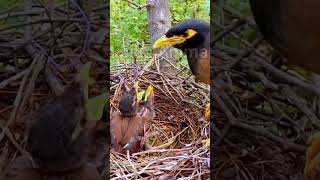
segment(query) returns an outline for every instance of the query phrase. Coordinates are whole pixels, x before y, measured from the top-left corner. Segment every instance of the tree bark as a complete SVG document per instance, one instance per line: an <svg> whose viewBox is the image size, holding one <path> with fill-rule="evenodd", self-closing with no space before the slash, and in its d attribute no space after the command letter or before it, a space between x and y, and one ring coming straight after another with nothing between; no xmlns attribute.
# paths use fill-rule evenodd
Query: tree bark
<svg viewBox="0 0 320 180"><path fill-rule="evenodd" d="M149 0L147 8L148 12L148 23L149 33L151 45L152 46L155 41L159 38L164 35L171 26L171 17L169 4L169 0ZM166 47L155 50L154 49L154 54L163 54L161 57L159 64L160 66L160 70L164 72L172 73L176 73L176 69L170 64L176 65L175 55L173 47Z"/></svg>

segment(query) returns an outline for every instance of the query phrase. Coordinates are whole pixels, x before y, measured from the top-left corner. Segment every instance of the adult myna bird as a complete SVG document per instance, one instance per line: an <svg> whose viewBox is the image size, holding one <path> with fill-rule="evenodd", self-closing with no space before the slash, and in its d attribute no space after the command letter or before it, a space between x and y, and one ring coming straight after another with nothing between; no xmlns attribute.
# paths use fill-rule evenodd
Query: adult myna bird
<svg viewBox="0 0 320 180"><path fill-rule="evenodd" d="M154 49L170 45L183 51L187 56L188 61L191 71L199 81L209 84L210 82L210 27L208 23L203 20L197 19L191 19L180 23L176 26L168 30L165 35L160 38L154 43L153 47Z"/></svg>
<svg viewBox="0 0 320 180"><path fill-rule="evenodd" d="M138 151L142 149L143 145L144 131L144 122L142 117L137 113L137 109L136 92L133 87L130 91L125 93L121 98L119 102L119 111L112 112L111 119L110 129L111 137L111 145L113 150L120 153L124 153L128 150L130 154Z"/></svg>
<svg viewBox="0 0 320 180"><path fill-rule="evenodd" d="M296 0L250 0L251 7L256 23L264 37L275 47L276 47L287 60L289 65L296 66L300 66L317 73L320 73L320 63L319 59L320 43L320 23L318 20L320 17L320 1L316 0L302 0L304 1Z"/></svg>
<svg viewBox="0 0 320 180"><path fill-rule="evenodd" d="M189 66L192 72L198 80L209 85L210 81L210 25L206 21L198 19L191 19L180 23L176 26L168 30L165 35L160 38L154 43L153 48L158 48L170 45L183 51L187 56ZM206 108L206 117L210 112L210 108ZM210 107L208 103L207 107Z"/></svg>

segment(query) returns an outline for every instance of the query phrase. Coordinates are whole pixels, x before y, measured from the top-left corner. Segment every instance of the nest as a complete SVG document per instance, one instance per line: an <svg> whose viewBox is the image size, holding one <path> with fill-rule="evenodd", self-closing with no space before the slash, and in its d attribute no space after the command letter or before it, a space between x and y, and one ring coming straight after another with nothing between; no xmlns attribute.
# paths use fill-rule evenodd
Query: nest
<svg viewBox="0 0 320 180"><path fill-rule="evenodd" d="M7 168L8 164L14 161L18 156L26 154L25 146L26 140L26 129L31 120L32 114L44 103L50 98L61 93L66 85L72 81L79 68L88 61L92 61L92 77L95 83L90 88L89 96L94 96L102 93L108 90L107 83L109 73L106 68L108 64L106 58L108 54L106 50L108 45L105 9L109 6L106 4L98 5L86 12L91 16L86 16L84 10L75 5L63 3L55 4L49 8L41 4L30 4L29 11L18 5L0 13L0 21L9 23L0 26L0 67L1 71L0 80L0 152L1 159L0 168L0 173Z"/></svg>
<svg viewBox="0 0 320 180"><path fill-rule="evenodd" d="M189 79L167 73L164 73L150 68L154 62L158 62L153 59L150 63L142 67L136 64L125 64L117 65L111 75L111 111L117 110L118 101L121 94L124 90L124 86L131 86L135 81L139 81L144 90L149 85L154 86L155 98L155 107L156 117L146 125L146 132L149 144L158 148L135 153L131 155L112 152L110 156L111 164L111 171L110 175L111 179L131 179L156 178L169 179L186 178L191 179L195 178L206 179L209 177L209 173L210 152L209 147L202 144L202 140L209 138L209 123L204 120L204 108L206 103L209 102L208 92L208 88Z"/></svg>
<svg viewBox="0 0 320 180"><path fill-rule="evenodd" d="M283 64L281 56L266 43L258 33L254 39L249 40L245 32L257 32L256 25L251 18L242 16L241 13L224 3L220 8L224 17L224 24L212 19L213 26L217 27L213 41L214 41L213 57L215 62L214 70L213 89L211 93L213 100L214 111L212 117L215 123L213 128L214 138L214 158L213 175L214 179L263 179L294 179L302 177L308 138L319 127L319 102L317 97L319 90L309 81L298 73ZM227 40L237 41L238 46L227 45Z"/></svg>

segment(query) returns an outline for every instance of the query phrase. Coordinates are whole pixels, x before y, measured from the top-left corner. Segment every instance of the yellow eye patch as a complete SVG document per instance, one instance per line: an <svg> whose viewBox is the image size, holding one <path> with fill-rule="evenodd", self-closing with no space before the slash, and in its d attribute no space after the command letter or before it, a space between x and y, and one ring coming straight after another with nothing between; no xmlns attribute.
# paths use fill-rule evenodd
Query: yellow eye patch
<svg viewBox="0 0 320 180"><path fill-rule="evenodd" d="M188 29L187 32L187 39L189 39L198 33L196 32L198 31L196 31L192 29Z"/></svg>

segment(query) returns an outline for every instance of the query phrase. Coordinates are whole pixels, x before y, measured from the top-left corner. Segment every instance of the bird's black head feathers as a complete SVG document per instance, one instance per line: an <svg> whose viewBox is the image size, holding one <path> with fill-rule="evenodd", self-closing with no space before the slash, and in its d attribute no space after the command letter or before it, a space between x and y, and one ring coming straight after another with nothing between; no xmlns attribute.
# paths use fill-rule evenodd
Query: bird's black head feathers
<svg viewBox="0 0 320 180"><path fill-rule="evenodd" d="M175 35L181 35L186 34L187 29L192 29L196 31L201 34L204 34L210 32L210 26L206 21L199 19L189 19L191 20L184 21L180 23L174 27L168 30L166 34L167 37L171 37Z"/></svg>

